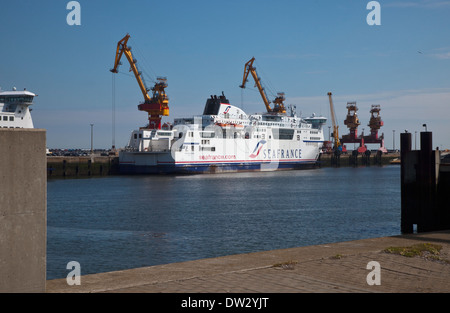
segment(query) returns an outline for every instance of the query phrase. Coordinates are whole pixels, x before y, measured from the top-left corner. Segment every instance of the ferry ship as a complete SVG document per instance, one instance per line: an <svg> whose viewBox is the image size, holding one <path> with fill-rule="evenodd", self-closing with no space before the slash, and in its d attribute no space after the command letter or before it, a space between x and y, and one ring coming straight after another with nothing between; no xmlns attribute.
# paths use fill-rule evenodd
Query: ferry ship
<svg viewBox="0 0 450 313"><path fill-rule="evenodd" d="M313 115L307 118L298 117L292 106L289 113L282 114L270 112L258 114L248 115L240 108L231 104L223 93L219 96L211 96L206 102L203 114L189 118L178 118L174 119L173 125L166 123L159 129L141 128L132 132L129 142L126 147L119 152L120 172L128 174L172 173L213 173L247 171L268 171L311 168L316 165L324 140L323 125L328 121L325 117Z"/></svg>
<svg viewBox="0 0 450 313"><path fill-rule="evenodd" d="M129 33L117 43L114 66L110 71L118 74L121 57L125 55L128 61L144 97L144 102L138 105L138 110L148 112L149 125L132 132L128 145L119 151L119 171L126 174L175 173L212 173L246 171L271 171L285 169L296 169L312 167L316 165L324 141L323 128L326 118L313 116L306 118L298 117L292 106L288 115L284 106L284 93L278 93L272 108L254 66L254 57L245 64L241 88L245 88L248 76L252 75L265 104L267 113L248 115L241 109L231 104L224 94L207 99L202 115L186 118L175 118L173 125L169 124L161 125L161 117L169 115L168 97L165 91L168 80L164 77L158 77L153 88L148 88L137 66L137 62L128 45ZM148 93L152 89L152 96Z"/></svg>
<svg viewBox="0 0 450 313"><path fill-rule="evenodd" d="M34 128L32 119L29 106L33 104L33 99L37 95L24 89L23 91L18 91L14 88L10 91L0 91L0 128Z"/></svg>

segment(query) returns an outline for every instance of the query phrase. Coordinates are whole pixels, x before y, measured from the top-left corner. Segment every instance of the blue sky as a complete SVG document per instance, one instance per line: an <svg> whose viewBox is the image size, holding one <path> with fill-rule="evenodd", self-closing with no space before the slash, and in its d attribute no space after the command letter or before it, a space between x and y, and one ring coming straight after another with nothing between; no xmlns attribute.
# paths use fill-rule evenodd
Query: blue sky
<svg viewBox="0 0 450 313"><path fill-rule="evenodd" d="M224 92L231 102L249 113L264 112L264 106L250 79L245 90L240 89L245 63L254 56L257 70L272 99L272 92L286 92L286 104L295 104L304 116L314 112L329 117L328 91L332 92L341 135L348 132L344 124L347 101L357 101L361 125L368 133L369 111L372 104L380 104L386 146L392 149L394 142L399 148L399 134L405 130L421 132L424 122L433 133L433 145L450 149L450 0L381 1L381 25L369 26L366 21L368 1L283 0L277 1L258 0L124 1L81 0L81 26L69 26L66 22L68 1L58 0L32 1L19 0L0 3L1 16L0 23L0 87L4 90L25 88L38 94L32 111L35 127L47 129L47 144L49 148L90 148L90 124L94 124L94 148L110 148L112 144L112 72L117 42L129 32L134 55L149 84L158 76L167 76L170 113L162 122L175 118L200 114L209 95ZM126 144L131 131L146 124L147 114L136 109L143 98L135 79L128 71L129 67L124 57L120 74L115 74L115 145L120 148Z"/></svg>

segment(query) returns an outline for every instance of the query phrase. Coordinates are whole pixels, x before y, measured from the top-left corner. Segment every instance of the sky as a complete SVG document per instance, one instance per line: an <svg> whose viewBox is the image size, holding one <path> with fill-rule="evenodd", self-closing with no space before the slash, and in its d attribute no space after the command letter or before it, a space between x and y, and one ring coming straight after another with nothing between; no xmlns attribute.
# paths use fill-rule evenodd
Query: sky
<svg viewBox="0 0 450 313"><path fill-rule="evenodd" d="M314 113L329 117L326 127L331 126L330 109L327 93L332 92L340 135L349 133L344 123L347 102L356 101L361 125L358 131L368 133L371 104L379 104L384 125L381 129L388 149L399 148L401 133L407 131L419 135L413 137L413 149L425 124L433 134L433 146L442 149L450 148L450 12L450 1L439 0L379 1L380 25L369 25L366 17L374 11L367 0L226 0L156 1L150 0L110 1L98 0L80 0L80 25L69 25L66 18L73 10L65 8L70 1L60 0L31 1L21 0L10 1L0 0L0 87L5 90L26 88L36 94L32 114L35 127L47 129L47 148L90 148L92 123L94 148L125 147L132 131L147 124L147 113L138 111L137 106L144 99L124 57L118 74L112 74L117 42L129 33L129 45L150 88L158 75L167 77L170 114L163 122L171 122L176 118L201 114L207 97L224 93L233 105L243 108L248 114L264 112L265 106L250 77L246 90L241 87L245 63L254 56L256 69L271 100L280 92L286 93L285 105L294 104L299 114L308 116Z"/></svg>

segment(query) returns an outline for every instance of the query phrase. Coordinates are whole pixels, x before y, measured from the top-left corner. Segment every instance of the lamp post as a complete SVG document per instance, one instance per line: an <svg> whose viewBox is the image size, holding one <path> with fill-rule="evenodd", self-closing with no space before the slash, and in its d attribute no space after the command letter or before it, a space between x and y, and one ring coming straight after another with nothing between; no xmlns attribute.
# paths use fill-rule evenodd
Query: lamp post
<svg viewBox="0 0 450 313"><path fill-rule="evenodd" d="M395 152L395 130L393 130L393 149Z"/></svg>

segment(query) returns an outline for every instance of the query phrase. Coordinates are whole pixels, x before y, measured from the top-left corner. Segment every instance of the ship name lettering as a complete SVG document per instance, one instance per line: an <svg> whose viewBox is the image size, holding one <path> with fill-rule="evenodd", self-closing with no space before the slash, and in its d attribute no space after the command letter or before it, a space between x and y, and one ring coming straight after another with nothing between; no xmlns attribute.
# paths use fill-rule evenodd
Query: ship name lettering
<svg viewBox="0 0 450 313"><path fill-rule="evenodd" d="M290 159L295 158L297 159L301 158L301 149L263 149L263 159Z"/></svg>

